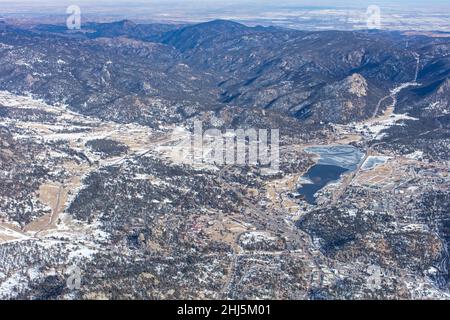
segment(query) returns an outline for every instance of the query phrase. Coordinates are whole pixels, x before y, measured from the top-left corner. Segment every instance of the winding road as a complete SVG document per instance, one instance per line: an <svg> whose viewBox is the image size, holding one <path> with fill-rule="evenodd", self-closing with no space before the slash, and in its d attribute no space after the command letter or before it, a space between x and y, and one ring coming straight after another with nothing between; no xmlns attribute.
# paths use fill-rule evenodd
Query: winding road
<svg viewBox="0 0 450 320"><path fill-rule="evenodd" d="M413 53L417 60L414 81L410 82L403 83L396 87L391 90L389 94L383 97L379 100L372 116L368 121L373 121L378 115L379 110L383 102L388 99L392 99L392 104L388 107L395 109L397 102L397 95L403 90L411 86L415 86L420 85L417 81L420 65L420 57L417 53ZM344 182L335 193L331 202L331 206L333 206L340 200L361 170L362 166L369 156L373 155L373 150L379 145L385 142L380 142L371 145L367 150L365 155L357 167L350 176L346 178ZM365 141L366 146L367 145L374 140ZM400 139L396 139L391 141L394 142Z"/></svg>
<svg viewBox="0 0 450 320"><path fill-rule="evenodd" d="M251 211L252 222L259 230L270 231L276 233L281 233L287 241L287 248L284 252L297 252L302 253L314 264L315 268L311 273L310 282L306 291L306 298L311 287L321 285L324 274L316 258L309 250L312 246L312 241L309 235L301 230L295 227L295 225L290 225L282 218L288 216L288 212L281 212L275 211L275 214L269 214L262 209L257 207L252 203L237 189L222 178L233 165L227 165L220 170L219 175L219 182L227 187L239 197L247 209ZM234 248L232 262L230 269L231 271L228 276L225 284L221 292L223 297L227 297L229 291L235 278L235 274L237 266L237 262L239 255L259 254L256 252L237 253ZM259 221L264 216L264 222ZM274 254L279 254L282 252L274 252ZM295 248L301 248L300 252ZM317 280L320 283L313 283ZM314 275L318 275L316 280ZM237 236L236 241L240 238ZM275 217L281 217L281 219L277 218Z"/></svg>

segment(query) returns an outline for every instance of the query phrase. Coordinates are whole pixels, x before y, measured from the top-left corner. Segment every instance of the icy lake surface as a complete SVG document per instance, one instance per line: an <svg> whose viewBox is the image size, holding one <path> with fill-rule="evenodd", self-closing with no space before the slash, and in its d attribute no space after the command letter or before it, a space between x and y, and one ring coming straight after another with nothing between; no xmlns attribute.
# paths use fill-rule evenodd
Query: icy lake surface
<svg viewBox="0 0 450 320"><path fill-rule="evenodd" d="M370 170L378 166L386 163L389 159L389 157L381 156L369 156L362 166L362 170Z"/></svg>
<svg viewBox="0 0 450 320"><path fill-rule="evenodd" d="M301 195L302 195L309 204L316 204L316 193L331 182L339 180L342 174L353 171L357 168L364 155L360 150L355 147L348 145L336 145L334 146L318 146L310 147L305 149L306 152L316 154L320 157L317 163L312 167L308 171L302 178L302 181L305 181L297 191Z"/></svg>

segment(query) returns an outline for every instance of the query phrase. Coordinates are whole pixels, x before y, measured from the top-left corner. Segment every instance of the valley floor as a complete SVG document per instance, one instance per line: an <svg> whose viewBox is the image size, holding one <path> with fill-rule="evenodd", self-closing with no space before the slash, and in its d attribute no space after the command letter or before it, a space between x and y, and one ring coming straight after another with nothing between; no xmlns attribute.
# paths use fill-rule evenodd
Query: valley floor
<svg viewBox="0 0 450 320"><path fill-rule="evenodd" d="M188 129L170 126L157 130L138 125L106 122L72 112L64 106L51 106L33 98L0 92L0 104L19 114L25 109L36 117L0 118L0 126L8 131L8 147L1 150L3 181L0 190L0 298L36 297L45 298L273 298L277 299L348 298L450 298L443 278L447 272L445 244L421 215L419 204L414 202L426 193L445 194L449 189L448 162L430 162L419 152L401 155L381 149L383 130L410 117L393 113L394 105L387 107L383 114L377 110L374 117L362 123L334 126L334 137L328 140L304 141L282 145L280 153L294 155L305 163L302 171L277 175L265 175L257 168L200 164L188 165L172 150L185 139ZM306 147L317 145L351 145L365 153L357 169L319 191L316 207L295 196L302 175L317 161L317 157L304 151ZM127 152L110 154L93 149L88 143L93 140L112 141L126 147ZM83 272L83 287L75 292L67 288L68 268L77 265ZM370 270L378 270L383 276L371 284L374 277ZM39 118L39 112L48 113L45 119ZM397 245L403 248L401 252L395 252ZM126 288L137 288L133 294ZM35 183L29 185L30 174ZM390 97L395 101L395 92Z"/></svg>

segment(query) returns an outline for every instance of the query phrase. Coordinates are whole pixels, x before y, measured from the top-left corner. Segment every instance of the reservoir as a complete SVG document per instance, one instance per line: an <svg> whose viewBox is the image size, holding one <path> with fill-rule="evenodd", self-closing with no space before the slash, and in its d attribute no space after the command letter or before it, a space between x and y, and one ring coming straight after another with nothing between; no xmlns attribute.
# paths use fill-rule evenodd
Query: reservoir
<svg viewBox="0 0 450 320"><path fill-rule="evenodd" d="M365 155L357 148L349 145L336 145L334 146L318 146L306 148L305 151L319 156L317 163L313 166L302 176L301 185L297 191L310 204L316 205L316 193L328 184L339 180L344 173L355 171L358 166Z"/></svg>

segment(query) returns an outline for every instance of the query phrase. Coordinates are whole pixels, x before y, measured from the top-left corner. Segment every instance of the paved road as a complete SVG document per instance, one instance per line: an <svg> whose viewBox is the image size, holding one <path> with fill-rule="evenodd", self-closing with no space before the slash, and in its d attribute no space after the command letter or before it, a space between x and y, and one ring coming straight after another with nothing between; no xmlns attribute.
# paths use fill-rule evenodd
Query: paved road
<svg viewBox="0 0 450 320"><path fill-rule="evenodd" d="M391 90L389 94L381 98L378 103L370 120L374 120L377 116L382 103L388 99L392 99L392 103L391 107L395 109L397 102L397 96L402 90L412 86L419 85L416 81L420 64L420 55L416 54L417 63L415 75L413 82L409 82L403 83ZM335 205L341 198L345 193L347 189L353 182L355 178L361 170L362 166L369 156L371 156L375 147L379 145L385 143L383 142L372 144L368 149L364 157L360 162L356 169L344 182L335 193L332 200L331 205ZM366 146L367 145L374 140L373 139L365 142ZM393 142L399 139L397 139L392 141Z"/></svg>
<svg viewBox="0 0 450 320"><path fill-rule="evenodd" d="M317 259L310 251L312 242L310 236L306 233L299 229L293 224L289 225L284 219L285 217L289 216L289 212L276 211L271 214L256 206L252 203L237 189L225 181L223 177L232 166L231 164L221 169L219 173L219 180L221 184L226 186L236 194L241 200L245 206L250 212L251 221L259 230L270 231L277 233L281 233L287 241L287 248L284 252L292 252L296 251L296 248L301 248L303 254L314 264L316 273L312 273L309 285L306 291L307 293L313 285L320 286L323 278L323 273ZM233 249L233 258L231 268L232 271L227 280L227 282L222 291L223 296L226 297L227 291L231 286L234 279L237 265L237 261L239 254ZM314 279L314 274L318 275L318 283L313 283L317 279ZM255 254L250 252L246 254Z"/></svg>

